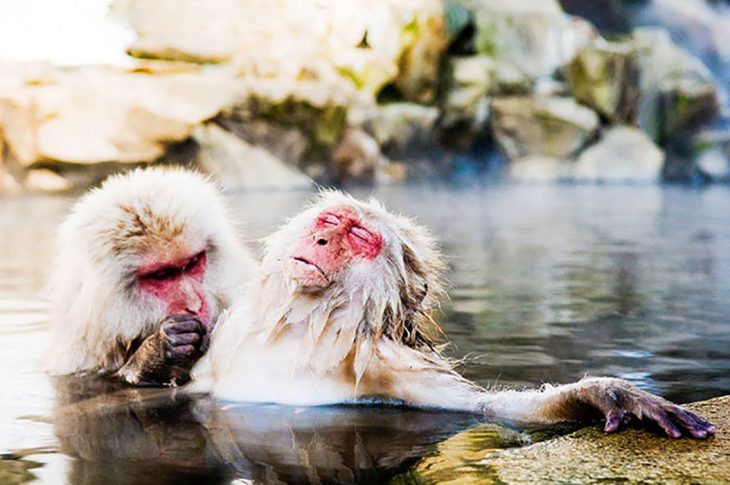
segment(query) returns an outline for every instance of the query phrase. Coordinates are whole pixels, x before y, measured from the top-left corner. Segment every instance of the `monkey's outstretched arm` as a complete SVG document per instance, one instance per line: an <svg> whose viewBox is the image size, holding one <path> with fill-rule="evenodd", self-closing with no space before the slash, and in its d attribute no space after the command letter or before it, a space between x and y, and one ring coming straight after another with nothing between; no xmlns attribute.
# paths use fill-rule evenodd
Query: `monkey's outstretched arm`
<svg viewBox="0 0 730 485"><path fill-rule="evenodd" d="M205 329L201 322L193 316L187 315L175 315L165 319L161 324L158 331L146 338L114 375L129 384L155 386L169 385L174 386L184 384L190 380L190 370L203 353Z"/></svg>
<svg viewBox="0 0 730 485"><path fill-rule="evenodd" d="M647 425L661 428L666 435L676 438L684 435L696 438L704 438L715 433L715 427L705 419L662 398L644 391L624 380L615 378L587 378L575 383L559 386L544 386L541 390L520 392L516 391L505 391L487 394L483 399L485 413L500 419L507 419L520 422L551 423L566 421L586 421L598 418L605 418L604 430L610 433L618 430L634 419Z"/></svg>
<svg viewBox="0 0 730 485"><path fill-rule="evenodd" d="M470 382L448 368L440 368L421 358L422 365L417 364L419 359L399 359L406 364L395 364L386 351L379 354L386 359L374 366L382 382L386 382L393 397L415 405L479 413L493 419L511 421L523 424L549 424L568 421L583 422L605 418L605 432L614 432L634 420L660 428L670 437L690 436L696 438L704 438L715 433L715 427L705 419L662 398L641 390L625 380L613 378L587 378L572 384L557 386L543 386L540 390L490 392Z"/></svg>

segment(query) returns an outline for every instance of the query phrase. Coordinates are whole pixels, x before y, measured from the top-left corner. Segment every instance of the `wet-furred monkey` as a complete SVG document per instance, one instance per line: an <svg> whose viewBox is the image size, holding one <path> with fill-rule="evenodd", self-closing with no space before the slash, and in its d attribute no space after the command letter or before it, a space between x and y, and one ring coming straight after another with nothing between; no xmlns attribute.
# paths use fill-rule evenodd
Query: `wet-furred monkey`
<svg viewBox="0 0 730 485"><path fill-rule="evenodd" d="M52 302L51 313L52 334L48 370L55 375L88 372L102 373L134 385L177 385L188 381L191 367L206 349L211 328L220 311L228 306L236 294L236 290L254 271L256 263L240 242L221 196L214 185L200 174L179 169L153 168L110 177L100 187L89 192L77 202L59 229L57 259L51 281Z"/></svg>
<svg viewBox="0 0 730 485"><path fill-rule="evenodd" d="M211 392L221 399L256 402L273 402L297 405L314 405L349 402L378 397L418 406L478 413L492 419L537 424L605 418L605 431L615 431L632 419L658 426L669 436L705 437L715 432L714 427L703 418L617 378L587 378L575 383L524 391L486 390L460 376L432 340L437 328L430 315L443 291L440 276L445 267L429 233L406 218L388 212L377 201L363 202L338 192L324 192L312 206L288 222L267 239L259 277L250 283L245 295L218 323L208 354L194 368L193 390Z"/></svg>

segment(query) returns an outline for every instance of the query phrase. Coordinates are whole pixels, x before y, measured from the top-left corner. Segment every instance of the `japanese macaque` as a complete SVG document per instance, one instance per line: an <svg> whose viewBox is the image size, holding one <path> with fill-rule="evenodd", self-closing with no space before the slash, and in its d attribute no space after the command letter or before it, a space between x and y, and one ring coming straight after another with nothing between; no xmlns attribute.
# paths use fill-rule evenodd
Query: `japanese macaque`
<svg viewBox="0 0 730 485"><path fill-rule="evenodd" d="M80 199L60 228L57 259L52 280L52 345L48 370L56 375L92 371L110 375L134 385L176 385L188 381L190 369L207 347L209 333L220 311L228 306L242 282L251 274L256 264L237 237L223 201L213 184L199 174L177 169L147 169L110 177L103 184Z"/></svg>
<svg viewBox="0 0 730 485"><path fill-rule="evenodd" d="M416 406L478 413L489 418L527 424L545 424L605 417L605 431L614 432L633 418L657 425L670 437L685 435L702 438L714 433L714 427L703 418L616 378L589 378L563 386L547 386L531 391L488 391L460 376L435 342L439 330L431 316L443 291L440 277L445 265L429 234L406 218L388 212L377 201L363 202L338 192L324 192L316 203L267 238L260 276L250 285L245 296L220 320L208 353L194 370L193 390L209 391L221 399L255 402L273 402L297 405L316 405L359 401L375 397Z"/></svg>

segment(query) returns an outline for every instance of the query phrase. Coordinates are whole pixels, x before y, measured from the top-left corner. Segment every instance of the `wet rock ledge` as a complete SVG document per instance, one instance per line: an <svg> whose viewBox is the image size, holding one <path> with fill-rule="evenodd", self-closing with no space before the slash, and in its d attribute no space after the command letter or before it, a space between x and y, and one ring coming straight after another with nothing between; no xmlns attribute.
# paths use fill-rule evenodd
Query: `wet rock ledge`
<svg viewBox="0 0 730 485"><path fill-rule="evenodd" d="M492 470L495 483L518 484L557 483L578 483L583 484L606 483L677 484L711 484L730 483L730 395L687 405L688 408L705 416L717 426L717 435L707 440L673 439L660 437L645 431L629 430L615 434L605 434L597 427L586 428L565 436L525 447L489 452L481 463Z"/></svg>

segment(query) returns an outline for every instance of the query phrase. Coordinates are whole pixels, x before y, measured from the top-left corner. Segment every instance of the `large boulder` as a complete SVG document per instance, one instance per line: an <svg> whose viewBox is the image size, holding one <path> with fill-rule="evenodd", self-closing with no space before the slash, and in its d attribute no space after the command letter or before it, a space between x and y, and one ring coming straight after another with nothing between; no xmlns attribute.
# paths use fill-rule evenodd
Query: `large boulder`
<svg viewBox="0 0 730 485"><path fill-rule="evenodd" d="M251 145L212 122L196 127L193 138L199 146L199 150L196 160L199 166L203 171L212 175L225 189L285 189L310 187L312 183L310 179L293 167L286 164L264 149Z"/></svg>
<svg viewBox="0 0 730 485"><path fill-rule="evenodd" d="M211 0L203 4L196 0L117 0L116 9L125 14L138 37L129 50L135 56L202 62L230 62L251 76L272 77L290 80L305 79L329 82L334 78L348 81L363 91L375 93L388 83L394 83L406 99L418 102L432 102L436 93L439 63L449 41L440 0L390 0L374 5L368 0L325 0L317 2L250 0Z"/></svg>
<svg viewBox="0 0 730 485"><path fill-rule="evenodd" d="M614 123L632 122L638 110L639 94L639 67L635 53L629 45L598 40L580 50L571 63L565 68L564 73L573 94L581 102L593 108Z"/></svg>
<svg viewBox="0 0 730 485"><path fill-rule="evenodd" d="M656 182L660 180L665 157L664 152L643 132L637 128L626 126L617 126L609 129L604 133L600 141L587 149L580 154L572 170L572 177L579 181L588 182Z"/></svg>
<svg viewBox="0 0 730 485"><path fill-rule="evenodd" d="M662 144L668 143L678 135L686 136L714 118L719 111L718 91L711 72L701 61L674 44L665 29L641 28L634 32L632 43L639 56L640 68L641 103L638 120L641 128Z"/></svg>
<svg viewBox="0 0 730 485"><path fill-rule="evenodd" d="M26 167L42 161L55 161L79 164L92 164L100 162L135 162L152 161L163 155L168 144L187 139L195 126L233 104L241 97L240 86L224 72L193 70L153 72L146 70L131 71L100 67L85 67L64 71L54 71L53 76L35 80L22 81L14 86L0 80L0 128L4 133L9 150L20 165Z"/></svg>
<svg viewBox="0 0 730 485"><path fill-rule="evenodd" d="M507 2L500 0L475 0L473 5L476 25L475 46L478 53L491 56L499 63L508 63L518 68L529 77L533 79L552 74L557 68L569 62L580 48L588 43L596 36L596 32L589 23L577 18L570 18L564 14L557 0L523 0L515 2Z"/></svg>
<svg viewBox="0 0 730 485"><path fill-rule="evenodd" d="M559 97L503 97L493 99L491 103L491 116L490 120L493 134L502 151L512 160L532 155L542 155L561 158L571 156L581 149L597 132L599 125L598 115L592 110L579 104L573 98Z"/></svg>

